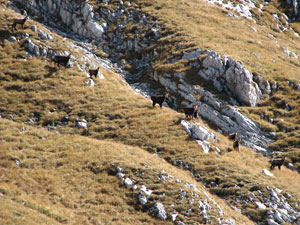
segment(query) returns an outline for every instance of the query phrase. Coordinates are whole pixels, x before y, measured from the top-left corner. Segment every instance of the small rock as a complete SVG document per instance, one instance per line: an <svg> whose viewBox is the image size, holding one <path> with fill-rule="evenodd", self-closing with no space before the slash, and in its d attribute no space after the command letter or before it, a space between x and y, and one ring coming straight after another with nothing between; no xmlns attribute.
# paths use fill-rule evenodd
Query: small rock
<svg viewBox="0 0 300 225"><path fill-rule="evenodd" d="M232 219L225 219L224 221L223 219L223 224L226 225L224 224L231 225L235 225L235 221Z"/></svg>
<svg viewBox="0 0 300 225"><path fill-rule="evenodd" d="M163 182L164 184L167 183L167 179L164 175L160 175L159 178L159 180Z"/></svg>
<svg viewBox="0 0 300 225"><path fill-rule="evenodd" d="M269 218L265 221L267 221L268 225L280 225L272 219L270 218Z"/></svg>
<svg viewBox="0 0 300 225"><path fill-rule="evenodd" d="M291 52L289 50L285 49L284 50L284 54L288 57L289 57Z"/></svg>
<svg viewBox="0 0 300 225"><path fill-rule="evenodd" d="M162 220L166 220L167 218L167 214L164 208L164 205L162 203L158 202L159 203L155 203L151 208L150 207L149 214L154 217Z"/></svg>
<svg viewBox="0 0 300 225"><path fill-rule="evenodd" d="M124 181L125 186L128 188L131 188L129 187L133 185L133 181L129 178L126 178Z"/></svg>
<svg viewBox="0 0 300 225"><path fill-rule="evenodd" d="M88 78L85 80L85 85L89 86L94 87L95 84L93 80L94 79Z"/></svg>
<svg viewBox="0 0 300 225"><path fill-rule="evenodd" d="M274 176L271 172L266 169L263 169L262 171L265 175L269 176L274 177Z"/></svg>
<svg viewBox="0 0 300 225"><path fill-rule="evenodd" d="M117 175L117 177L121 179L125 177L125 174L120 172L118 172Z"/></svg>
<svg viewBox="0 0 300 225"><path fill-rule="evenodd" d="M136 186L138 185L134 185L132 188L133 191L137 190L138 187Z"/></svg>
<svg viewBox="0 0 300 225"><path fill-rule="evenodd" d="M277 211L276 210L273 216L276 221L277 222L281 224L285 222L282 218L280 213Z"/></svg>
<svg viewBox="0 0 300 225"><path fill-rule="evenodd" d="M271 200L276 202L280 202L280 199L277 194L272 188L270 191Z"/></svg>
<svg viewBox="0 0 300 225"><path fill-rule="evenodd" d="M293 163L289 163L288 162L287 167L292 170L296 170L296 169Z"/></svg>
<svg viewBox="0 0 300 225"><path fill-rule="evenodd" d="M121 167L117 166L117 168L116 168L119 173L123 172L123 169Z"/></svg>
<svg viewBox="0 0 300 225"><path fill-rule="evenodd" d="M259 202L255 202L255 203L259 209L266 209L266 207L263 203Z"/></svg>
<svg viewBox="0 0 300 225"><path fill-rule="evenodd" d="M32 31L37 32L37 27L38 26L34 25L31 27Z"/></svg>
<svg viewBox="0 0 300 225"><path fill-rule="evenodd" d="M178 216L178 213L177 213L173 211L173 212L170 213L172 223L173 222L175 221L177 216Z"/></svg>
<svg viewBox="0 0 300 225"><path fill-rule="evenodd" d="M78 128L87 128L87 121L84 119L80 120L77 120L76 123L75 127Z"/></svg>
<svg viewBox="0 0 300 225"><path fill-rule="evenodd" d="M17 42L17 41L16 37L10 35L8 39L8 41L12 42L13 43Z"/></svg>
<svg viewBox="0 0 300 225"><path fill-rule="evenodd" d="M41 30L38 30L38 35L41 39L46 40L48 39L47 34Z"/></svg>
<svg viewBox="0 0 300 225"><path fill-rule="evenodd" d="M147 197L145 195L141 195L140 193L139 197L138 201L139 199L140 204L145 205L147 202Z"/></svg>

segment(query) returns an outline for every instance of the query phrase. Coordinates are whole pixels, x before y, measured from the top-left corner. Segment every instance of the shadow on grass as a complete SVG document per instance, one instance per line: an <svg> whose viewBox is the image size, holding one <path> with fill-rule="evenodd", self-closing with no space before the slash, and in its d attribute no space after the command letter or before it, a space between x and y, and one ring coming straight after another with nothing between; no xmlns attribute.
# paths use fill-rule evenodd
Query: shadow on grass
<svg viewBox="0 0 300 225"><path fill-rule="evenodd" d="M47 74L44 75L45 78L48 78L52 76L52 74L58 71L57 67L53 67L53 66L46 65L45 68L47 70Z"/></svg>
<svg viewBox="0 0 300 225"><path fill-rule="evenodd" d="M3 40L10 38L8 37L14 34L10 31L6 29L5 31L5 29L1 29L0 32L0 41L5 41Z"/></svg>

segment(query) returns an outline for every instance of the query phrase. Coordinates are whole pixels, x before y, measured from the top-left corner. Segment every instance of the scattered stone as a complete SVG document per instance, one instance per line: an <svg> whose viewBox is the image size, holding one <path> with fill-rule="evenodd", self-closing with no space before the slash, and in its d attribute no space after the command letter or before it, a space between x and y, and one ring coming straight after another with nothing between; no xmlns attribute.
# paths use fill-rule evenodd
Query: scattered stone
<svg viewBox="0 0 300 225"><path fill-rule="evenodd" d="M132 186L134 184L132 180L130 178L126 178L124 181L125 186L128 188L130 188L130 186Z"/></svg>
<svg viewBox="0 0 300 225"><path fill-rule="evenodd" d="M144 205L148 202L148 198L151 196L152 192L152 190L148 189L147 189L145 185L142 185L139 191L138 199L141 204Z"/></svg>
<svg viewBox="0 0 300 225"><path fill-rule="evenodd" d="M266 169L263 169L262 171L265 175L269 176L274 177L274 176L271 172Z"/></svg>
<svg viewBox="0 0 300 225"><path fill-rule="evenodd" d="M279 225L279 224L275 222L272 218L267 218L267 220L266 220L268 224L269 225Z"/></svg>
<svg viewBox="0 0 300 225"><path fill-rule="evenodd" d="M171 221L174 222L175 221L178 215L179 214L173 211L170 213Z"/></svg>
<svg viewBox="0 0 300 225"><path fill-rule="evenodd" d="M75 127L76 128L87 128L88 124L87 126L87 121L85 119L82 119L74 121L76 122Z"/></svg>
<svg viewBox="0 0 300 225"><path fill-rule="evenodd" d="M12 36L11 34L8 39L8 41L12 42L13 43L17 42L18 40L17 41L16 37Z"/></svg>
<svg viewBox="0 0 300 225"><path fill-rule="evenodd" d="M119 179L123 179L125 176L125 174L120 172L119 173L118 171L117 176Z"/></svg>
<svg viewBox="0 0 300 225"><path fill-rule="evenodd" d="M140 204L145 205L147 202L148 201L146 196L144 195L139 195L138 199L140 203Z"/></svg>
<svg viewBox="0 0 300 225"><path fill-rule="evenodd" d="M266 207L263 203L259 202L255 202L255 203L259 209L266 209Z"/></svg>
<svg viewBox="0 0 300 225"><path fill-rule="evenodd" d="M164 205L162 203L158 202L159 203L155 203L151 208L150 207L149 214L154 217L162 220L166 220L167 218L167 214L165 210Z"/></svg>
<svg viewBox="0 0 300 225"><path fill-rule="evenodd" d="M32 31L37 32L37 27L38 26L34 25L31 27Z"/></svg>
<svg viewBox="0 0 300 225"><path fill-rule="evenodd" d="M95 84L93 80L94 79L88 78L85 80L85 85L89 86L94 87Z"/></svg>

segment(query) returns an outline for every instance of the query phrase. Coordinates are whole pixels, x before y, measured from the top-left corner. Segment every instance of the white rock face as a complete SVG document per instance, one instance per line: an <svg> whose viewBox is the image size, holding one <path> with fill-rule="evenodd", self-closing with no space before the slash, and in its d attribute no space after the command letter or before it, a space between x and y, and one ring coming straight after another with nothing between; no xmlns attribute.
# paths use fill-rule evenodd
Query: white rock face
<svg viewBox="0 0 300 225"><path fill-rule="evenodd" d="M104 31L103 27L97 23L93 21L91 21L87 24L87 28L90 32L90 36L91 34L92 36L98 38L96 39L101 39L102 35Z"/></svg>
<svg viewBox="0 0 300 225"><path fill-rule="evenodd" d="M44 15L49 16L45 20L52 22L53 18L58 17L56 18L61 18L62 22L68 27L70 27L76 33L83 36L96 39L96 40L100 40L104 31L103 27L99 24L94 21L94 15L92 6L87 3L87 1L80 3L75 1L71 3L69 1L53 0L41 0L38 4L34 1L30 1L16 0L17 1L24 5L28 8L30 8L32 13L39 15L44 11Z"/></svg>
<svg viewBox="0 0 300 225"><path fill-rule="evenodd" d="M230 67L226 70L225 77L226 81L226 85L232 93L234 93L238 100L249 106L254 106L257 104L261 97L261 92L256 83L252 81L252 75L247 69L243 68L241 64L231 59L229 60L228 60Z"/></svg>

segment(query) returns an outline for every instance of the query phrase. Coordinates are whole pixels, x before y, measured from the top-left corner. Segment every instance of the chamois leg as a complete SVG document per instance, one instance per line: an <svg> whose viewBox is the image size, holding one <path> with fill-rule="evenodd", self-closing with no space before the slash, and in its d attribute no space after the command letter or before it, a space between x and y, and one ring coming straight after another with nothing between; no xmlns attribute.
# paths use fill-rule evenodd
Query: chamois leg
<svg viewBox="0 0 300 225"><path fill-rule="evenodd" d="M153 109L155 106L156 102L154 100L152 106L153 104Z"/></svg>

